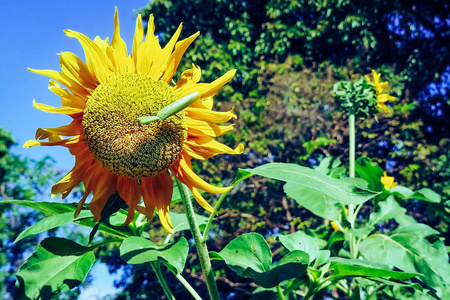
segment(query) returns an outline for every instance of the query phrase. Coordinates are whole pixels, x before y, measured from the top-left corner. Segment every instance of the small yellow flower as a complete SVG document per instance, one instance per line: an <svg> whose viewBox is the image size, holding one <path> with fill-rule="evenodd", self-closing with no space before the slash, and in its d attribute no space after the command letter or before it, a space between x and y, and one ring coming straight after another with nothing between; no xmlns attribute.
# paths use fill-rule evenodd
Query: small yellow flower
<svg viewBox="0 0 450 300"><path fill-rule="evenodd" d="M387 172L385 170L384 173L382 177L381 178L381 182L386 190L389 190L394 187L398 185L398 184L399 183L395 182L395 178L390 176L387 176Z"/></svg>
<svg viewBox="0 0 450 300"><path fill-rule="evenodd" d="M332 221L330 222L332 229L333 227L334 231L340 231L341 229L337 223L338 222Z"/></svg>
<svg viewBox="0 0 450 300"><path fill-rule="evenodd" d="M386 112L389 112L389 108L385 105L387 101L392 101L390 102L396 101L397 98L389 95L390 94L384 93L383 95L383 91L387 88L388 84L388 81L382 82L379 81L381 74L376 72L375 70L372 70L372 73L373 79L371 80L369 75L365 75L366 80L374 85L375 89L377 93L377 107L381 109Z"/></svg>
<svg viewBox="0 0 450 300"><path fill-rule="evenodd" d="M198 203L209 212L215 211L198 190L214 193L225 193L230 187L218 187L208 184L194 173L191 163L192 158L204 160L219 154L241 154L244 148L242 144L233 149L218 142L214 138L233 130L233 125L216 125L237 117L232 110L227 112L213 111L213 95L233 78L236 70L229 71L212 83L200 83L201 69L195 65L181 74L174 85L173 78L184 52L199 34L198 32L183 40L177 42L182 28L181 24L165 48L161 48L155 32L153 15L149 20L145 38L140 14L137 19L131 54L128 55L127 47L120 35L118 14L116 9L114 20L114 34L110 43L97 37L93 41L83 34L70 30L65 31L67 36L77 38L85 51L86 63L70 51L59 54L62 72L50 70L29 70L35 73L51 77L49 89L61 98L62 108L34 103L34 107L46 112L68 115L73 119L70 124L56 128L39 128L36 133L36 140L27 141L23 147L44 146L65 146L75 158L75 167L52 188L52 196L61 193L64 199L79 183L84 182L85 191L76 211L78 215L89 194L94 194L89 206L94 216L94 221L99 221L104 207L109 197L117 192L129 206L126 225L133 220L136 210L152 219L155 209L163 226L169 232L173 231L169 216L173 185L169 171L179 180L188 186ZM195 92L199 93L200 99L178 113L163 120L142 125L138 122L138 118L156 114L163 108L177 100Z"/></svg>

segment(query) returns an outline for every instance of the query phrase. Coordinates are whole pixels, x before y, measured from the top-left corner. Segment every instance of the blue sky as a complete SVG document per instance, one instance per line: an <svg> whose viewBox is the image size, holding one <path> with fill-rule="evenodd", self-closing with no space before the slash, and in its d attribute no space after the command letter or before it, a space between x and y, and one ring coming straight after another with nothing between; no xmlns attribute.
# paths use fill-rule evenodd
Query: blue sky
<svg viewBox="0 0 450 300"><path fill-rule="evenodd" d="M33 108L32 103L33 99L40 103L56 106L60 106L60 99L47 89L49 78L29 72L27 68L60 70L58 53L65 51L73 52L84 60L84 52L76 39L65 36L63 30L70 29L83 33L92 39L96 36L112 38L114 26L113 19L115 5L119 11L121 35L131 50L137 9L146 6L149 0L111 1L104 0L52 1L46 0L40 1L23 0L19 1L4 1L0 10L0 56L3 60L0 64L0 126L11 132L18 142L18 146L13 148L13 153L39 159L48 154L56 160L56 167L68 171L73 167L74 159L64 147L37 147L23 150L22 145L29 139L33 139L37 127L56 127L68 124L71 118L61 115L45 113Z"/></svg>
<svg viewBox="0 0 450 300"><path fill-rule="evenodd" d="M58 53L65 51L73 52L84 60L84 52L76 39L65 36L63 30L71 29L85 34L92 39L96 36L112 38L114 26L114 7L117 6L119 11L121 35L131 50L136 18L136 9L146 6L149 0L111 1L101 0L89 1L85 0L71 1L39 1L23 0L19 1L4 1L0 10L0 56L3 60L0 64L0 126L10 131L19 144L12 149L13 153L39 160L47 154L55 159L57 168L68 171L74 166L74 159L64 147L38 147L27 149L21 147L29 139L33 139L37 127L57 127L68 123L71 118L59 115L45 113L31 107L33 99L40 103L56 106L60 106L60 99L48 90L49 78L29 72L27 68L60 70ZM83 291L82 298L87 300L103 298L106 293L114 293L113 282L114 276L109 276L105 266L97 263L91 273L94 277L94 284Z"/></svg>

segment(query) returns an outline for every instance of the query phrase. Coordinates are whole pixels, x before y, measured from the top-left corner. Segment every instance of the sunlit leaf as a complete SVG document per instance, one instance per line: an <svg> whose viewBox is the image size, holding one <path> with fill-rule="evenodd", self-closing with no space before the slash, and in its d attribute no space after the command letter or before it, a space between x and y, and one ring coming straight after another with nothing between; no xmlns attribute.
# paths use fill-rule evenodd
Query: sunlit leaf
<svg viewBox="0 0 450 300"><path fill-rule="evenodd" d="M95 256L91 249L80 245L72 241L66 239L50 237L41 242L34 253L31 255L19 269L17 273L17 280L14 299L26 299L26 297L33 299L51 299L63 291L71 289L81 284L87 275L95 261Z"/></svg>
<svg viewBox="0 0 450 300"><path fill-rule="evenodd" d="M392 196L389 196L383 201L378 202L378 204L379 208L377 212L372 212L370 216L369 223L373 225L397 217L406 213L406 209L402 207L396 202L395 198L391 195Z"/></svg>
<svg viewBox="0 0 450 300"><path fill-rule="evenodd" d="M169 212L169 214L173 227L174 225L173 231L174 233L186 230L190 230L189 225L186 215L187 214L182 214L171 212ZM208 221L208 218L200 215L195 214L195 217L197 224L201 230L203 230Z"/></svg>
<svg viewBox="0 0 450 300"><path fill-rule="evenodd" d="M128 264L139 264L149 262L160 261L175 273L181 273L183 270L189 250L189 245L184 237L180 238L176 243L167 244L160 246L158 246L149 240L141 237L130 237L125 239L120 247L120 255Z"/></svg>
<svg viewBox="0 0 450 300"><path fill-rule="evenodd" d="M407 226L402 226L392 232L388 235L380 234L373 234L361 242L359 249L363 256L368 260L375 261L387 265L394 266L406 272L422 274L421 278L425 283L434 288L444 285L450 285L450 279L448 275L450 272L450 266L446 249L443 241L437 240L432 243L426 238L439 233L425 224L412 224Z"/></svg>
<svg viewBox="0 0 450 300"><path fill-rule="evenodd" d="M53 215L46 217L40 221L21 232L14 242L17 242L29 236L41 233L49 230L66 224L74 221L75 220L73 211L64 213ZM92 216L91 212L83 209L77 219L87 218Z"/></svg>
<svg viewBox="0 0 450 300"><path fill-rule="evenodd" d="M308 254L311 262L315 259L319 253L319 247L317 242L315 238L307 235L304 231L299 231L293 234L285 235L279 235L278 238L280 241L289 251L300 250Z"/></svg>
<svg viewBox="0 0 450 300"><path fill-rule="evenodd" d="M272 255L269 246L261 235L254 233L249 233L240 236L233 240L219 253L211 252L212 256L216 259L222 258L229 267L239 275L245 277L253 278L256 284L266 288L270 288L275 286L285 280L301 276L305 273L309 260L309 255L303 251L297 250L290 252L286 255L277 263L272 265Z"/></svg>
<svg viewBox="0 0 450 300"><path fill-rule="evenodd" d="M283 181L300 186L306 186L319 192L340 203L347 204L361 204L379 194L379 192L375 192L365 189L359 187L354 184L337 179L332 178L315 170L294 164L276 163L270 163L253 169L246 169L244 170L254 174L271 178Z"/></svg>

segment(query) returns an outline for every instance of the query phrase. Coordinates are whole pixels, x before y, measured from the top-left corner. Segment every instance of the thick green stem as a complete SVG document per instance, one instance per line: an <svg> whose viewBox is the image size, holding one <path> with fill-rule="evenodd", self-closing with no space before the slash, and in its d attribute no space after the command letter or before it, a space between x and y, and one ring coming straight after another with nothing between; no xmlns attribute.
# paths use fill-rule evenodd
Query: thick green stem
<svg viewBox="0 0 450 300"><path fill-rule="evenodd" d="M349 158L350 174L350 178L354 178L355 176L355 168L356 150L355 152L356 147L355 136L356 138L355 129L355 116L354 112L350 109L349 116Z"/></svg>
<svg viewBox="0 0 450 300"><path fill-rule="evenodd" d="M355 172L356 150L356 143L355 138L356 140L355 125L355 112L350 108L349 115L349 168L350 166L349 174L349 178L355 178ZM355 228L355 224L357 213L355 210L355 205L350 204L348 208L348 220L350 224L351 228ZM353 258L357 257L357 252L356 240L355 236L351 235L350 244L350 252Z"/></svg>
<svg viewBox="0 0 450 300"><path fill-rule="evenodd" d="M150 263L161 285L165 293L169 300L175 300L175 298L167 285L165 280L162 274L160 267L160 262L158 261L152 261Z"/></svg>
<svg viewBox="0 0 450 300"><path fill-rule="evenodd" d="M177 184L185 210L186 216L189 224L190 230L193 236L198 255L201 265L203 273L205 277L208 290L210 296L212 300L220 300L220 297L217 288L213 273L210 259L206 243L203 239L197 223L195 218L194 209L191 200L189 196L188 188L184 184L177 180Z"/></svg>
<svg viewBox="0 0 450 300"><path fill-rule="evenodd" d="M279 297L280 300L285 300L285 296L279 284L276 286L276 287Z"/></svg>

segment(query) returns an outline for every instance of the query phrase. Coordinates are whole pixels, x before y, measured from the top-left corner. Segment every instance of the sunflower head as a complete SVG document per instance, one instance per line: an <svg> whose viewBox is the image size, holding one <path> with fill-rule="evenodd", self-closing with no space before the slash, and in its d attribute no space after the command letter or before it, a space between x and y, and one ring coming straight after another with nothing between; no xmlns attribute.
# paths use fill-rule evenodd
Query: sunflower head
<svg viewBox="0 0 450 300"><path fill-rule="evenodd" d="M168 84L137 74L126 74L112 78L107 82L99 85L93 92L84 111L82 123L86 144L96 160L116 174L122 176L139 179L145 177L151 177L168 170L171 165L177 161L187 137L187 126L183 116L174 116L162 121L143 125L139 124L138 118L148 115L155 115L161 109L176 100L174 91Z"/></svg>
<svg viewBox="0 0 450 300"><path fill-rule="evenodd" d="M387 176L387 172L385 170L381 178L381 182L383 185L385 189L385 190L389 190L394 187L398 185L398 184L399 183L395 182L395 178L391 176Z"/></svg>
<svg viewBox="0 0 450 300"><path fill-rule="evenodd" d="M381 74L376 72L375 70L372 70L372 80L369 75L365 75L365 79L374 86L374 88L376 92L377 98L377 103L376 101L377 108L382 110L385 112L389 112L389 108L387 107L386 102L390 101L392 102L396 101L397 98L389 95L388 93L382 93L385 91L389 84L387 81L383 82L379 82L381 75Z"/></svg>
<svg viewBox="0 0 450 300"><path fill-rule="evenodd" d="M137 19L132 49L129 55L125 43L120 36L117 8L114 19L114 34L111 42L96 37L93 41L83 34L70 30L65 31L67 36L77 38L85 51L85 61L70 52L60 53L61 71L43 70L29 70L51 78L49 89L61 98L62 107L54 107L33 102L35 107L46 112L65 114L72 118L72 123L56 128L38 128L35 139L27 142L23 147L60 145L68 148L76 160L74 168L52 188L52 195L60 193L65 198L77 184L82 182L86 190L78 205L76 215L80 212L88 196L93 194L89 206L97 222L108 199L116 193L129 204L127 223L133 221L135 209L151 219L156 210L163 226L169 232L173 231L169 213L173 184L169 173L188 186L198 203L209 212L215 212L198 190L214 193L223 193L229 189L213 186L205 182L192 171L191 158L204 160L219 154L241 154L244 148L241 143L234 149L217 142L214 138L232 130L232 125L217 125L236 117L233 111L219 112L212 109L212 98L220 88L233 78L235 70L230 71L211 83L199 83L202 71L196 66L183 72L174 85L173 78L184 52L199 34L195 33L186 39L178 41L182 28L181 24L166 46L162 49L155 34L153 15L149 20L145 38L140 14ZM137 119L146 116L154 116L162 109L175 101L193 93L199 93L199 99L178 113L159 121L141 125Z"/></svg>

